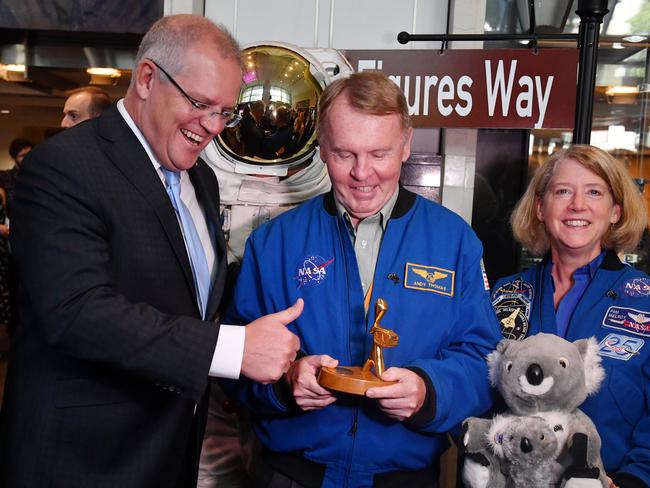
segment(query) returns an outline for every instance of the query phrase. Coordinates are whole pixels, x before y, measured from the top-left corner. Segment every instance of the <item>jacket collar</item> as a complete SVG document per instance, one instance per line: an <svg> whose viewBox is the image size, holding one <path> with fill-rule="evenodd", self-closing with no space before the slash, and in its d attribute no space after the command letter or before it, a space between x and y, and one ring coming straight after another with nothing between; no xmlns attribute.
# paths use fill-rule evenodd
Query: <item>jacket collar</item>
<svg viewBox="0 0 650 488"><path fill-rule="evenodd" d="M399 218L403 216L411 209L415 202L417 195L407 190L400 185L398 188L399 193L395 205L389 219ZM324 195L323 202L324 208L331 216L337 216L337 211L334 196L334 192L332 188L328 193Z"/></svg>
<svg viewBox="0 0 650 488"><path fill-rule="evenodd" d="M600 268L611 271L617 271L623 268L625 265L619 258L617 254L612 250L608 250L600 266ZM550 251L543 257L543 261L544 267L550 261L551 257Z"/></svg>

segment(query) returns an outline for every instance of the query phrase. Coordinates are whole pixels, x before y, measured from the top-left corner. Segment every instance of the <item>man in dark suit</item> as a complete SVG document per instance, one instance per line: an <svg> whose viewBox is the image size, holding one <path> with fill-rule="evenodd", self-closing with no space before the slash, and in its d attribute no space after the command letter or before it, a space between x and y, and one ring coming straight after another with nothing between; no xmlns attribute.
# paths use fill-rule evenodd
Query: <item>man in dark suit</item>
<svg viewBox="0 0 650 488"><path fill-rule="evenodd" d="M299 347L298 339L284 327L302 313L302 302L251 322L246 328L221 325L214 321L224 285L226 254L219 218L218 186L212 171L197 157L210 140L238 118L232 113L239 91L241 74L238 45L229 35L204 18L182 15L160 19L142 40L130 88L125 97L99 117L62 132L39 146L25 162L17 188L12 238L24 292L21 297L22 322L12 347L0 438L0 485L35 487L194 487L206 409L208 375L235 378L241 375L266 383L276 381L287 369ZM174 193L174 180L179 180L180 196Z"/></svg>

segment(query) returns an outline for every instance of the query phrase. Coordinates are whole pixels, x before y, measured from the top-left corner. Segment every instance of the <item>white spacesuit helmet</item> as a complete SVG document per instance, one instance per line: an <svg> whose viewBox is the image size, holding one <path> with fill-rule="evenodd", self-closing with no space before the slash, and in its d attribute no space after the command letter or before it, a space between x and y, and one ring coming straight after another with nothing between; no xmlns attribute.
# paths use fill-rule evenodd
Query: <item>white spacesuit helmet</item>
<svg viewBox="0 0 650 488"><path fill-rule="evenodd" d="M264 41L247 46L243 50L244 71L241 90L236 108L243 118L235 128L227 128L206 147L202 157L211 167L237 174L285 176L290 168L305 165L319 159L316 135L316 121L318 100L325 86L338 77L347 76L354 70L340 52L332 49L306 49L286 43Z"/></svg>
<svg viewBox="0 0 650 488"><path fill-rule="evenodd" d="M304 49L284 43L262 42L243 49L244 75L237 108L243 119L235 128L226 129L209 143L200 156L216 174L219 185L222 227L228 246L228 262L241 261L246 240L253 229L290 208L331 188L326 166L320 158L316 138L316 121L318 100L324 88L336 78L349 75L352 71L350 64L338 51L331 49Z"/></svg>

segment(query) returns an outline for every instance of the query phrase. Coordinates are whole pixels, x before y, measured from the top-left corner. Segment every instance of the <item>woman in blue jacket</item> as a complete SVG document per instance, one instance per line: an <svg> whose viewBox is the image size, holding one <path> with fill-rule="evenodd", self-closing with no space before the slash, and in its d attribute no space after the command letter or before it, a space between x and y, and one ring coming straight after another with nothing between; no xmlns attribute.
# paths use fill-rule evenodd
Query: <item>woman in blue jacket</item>
<svg viewBox="0 0 650 488"><path fill-rule="evenodd" d="M585 401L581 408L594 422L602 438L601 456L613 487L650 487L650 344L650 300L650 277L621 262L616 254L634 250L649 222L643 199L623 165L602 150L586 145L574 145L551 156L536 172L526 192L517 205L511 219L515 238L534 254L545 257L539 265L498 281L492 291L492 303L499 319L504 337L517 340L539 332L555 333L571 341L595 335L599 343L599 351L606 373L606 380L598 393Z"/></svg>

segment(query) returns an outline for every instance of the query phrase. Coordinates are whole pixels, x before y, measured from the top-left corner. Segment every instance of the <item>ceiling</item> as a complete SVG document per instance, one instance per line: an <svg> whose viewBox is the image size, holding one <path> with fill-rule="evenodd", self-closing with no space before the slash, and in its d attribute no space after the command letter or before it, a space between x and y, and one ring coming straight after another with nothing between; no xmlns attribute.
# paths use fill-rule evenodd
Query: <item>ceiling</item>
<svg viewBox="0 0 650 488"><path fill-rule="evenodd" d="M0 29L3 42L0 46L0 61L6 64L27 64L26 81L6 81L0 78L0 168L11 165L7 150L10 141L16 137L23 137L37 143L57 130L60 123L67 90L91 84L90 76L85 70L89 66L120 68L121 76L114 85L100 85L114 101L121 98L125 93L130 81L131 71L141 36L136 34L118 34L48 31L30 31L11 29Z"/></svg>

